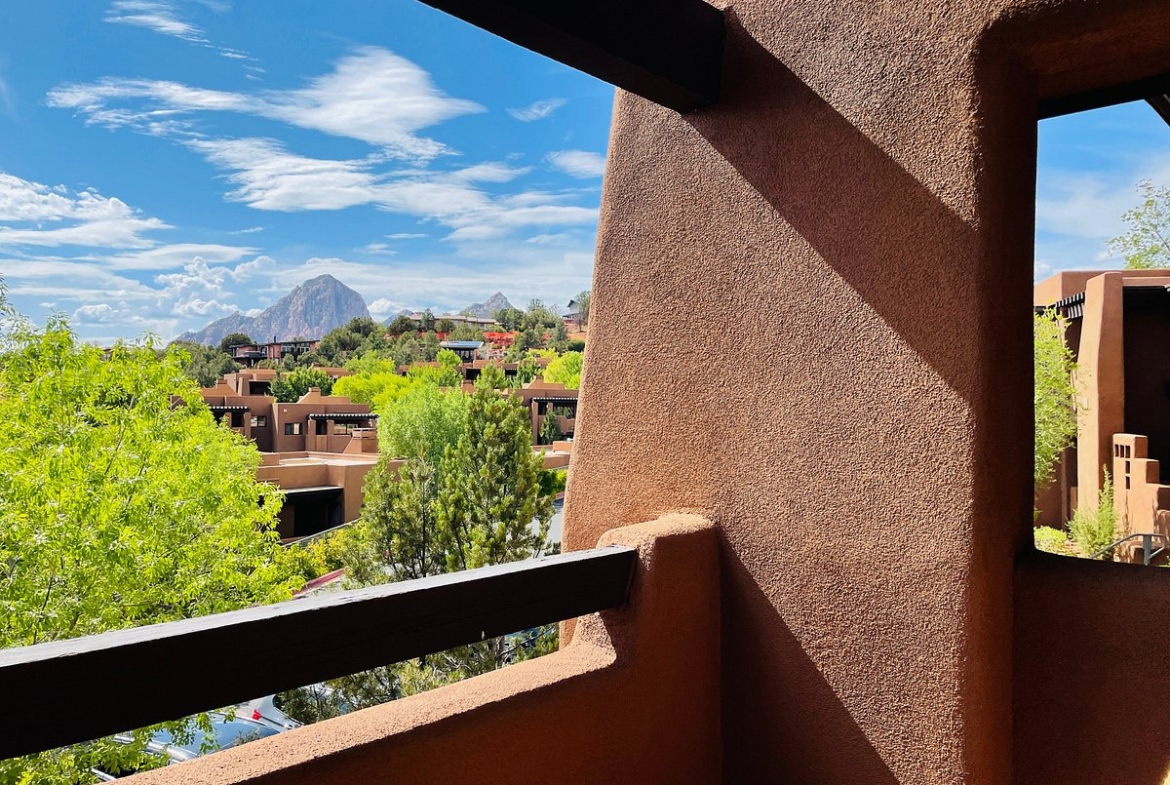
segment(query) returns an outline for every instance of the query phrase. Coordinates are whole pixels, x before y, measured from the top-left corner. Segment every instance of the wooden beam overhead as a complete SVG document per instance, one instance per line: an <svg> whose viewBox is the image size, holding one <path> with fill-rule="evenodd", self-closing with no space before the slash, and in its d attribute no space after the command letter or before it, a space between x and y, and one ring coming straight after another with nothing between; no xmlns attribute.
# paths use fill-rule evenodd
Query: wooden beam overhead
<svg viewBox="0 0 1170 785"><path fill-rule="evenodd" d="M721 78L724 34L723 12L700 0L422 0L429 5L518 44L681 113L712 105L718 98Z"/></svg>
<svg viewBox="0 0 1170 785"><path fill-rule="evenodd" d="M1169 126L1170 124L1170 92L1167 93L1146 98L1146 100Z"/></svg>
<svg viewBox="0 0 1170 785"><path fill-rule="evenodd" d="M1134 101L1147 100L1169 124L1170 100L1166 97L1170 92L1170 72L1120 85L1116 85L1065 96L1046 99L1040 102L1039 110L1040 120Z"/></svg>

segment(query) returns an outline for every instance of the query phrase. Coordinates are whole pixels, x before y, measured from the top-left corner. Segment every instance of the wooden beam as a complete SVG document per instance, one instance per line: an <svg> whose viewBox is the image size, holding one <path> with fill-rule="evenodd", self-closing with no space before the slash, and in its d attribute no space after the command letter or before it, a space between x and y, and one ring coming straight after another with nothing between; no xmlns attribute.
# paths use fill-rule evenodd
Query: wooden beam
<svg viewBox="0 0 1170 785"><path fill-rule="evenodd" d="M1039 107L1040 120L1133 101L1146 100L1153 104L1158 97L1170 92L1170 72L1152 77L1120 85L1116 85L1066 96L1061 96L1041 101Z"/></svg>
<svg viewBox="0 0 1170 785"><path fill-rule="evenodd" d="M0 651L0 693L8 710L0 712L0 759L23 755L170 720L308 684L625 604L637 556L634 548L608 547L435 577L296 600L222 614Z"/></svg>
<svg viewBox="0 0 1170 785"><path fill-rule="evenodd" d="M1146 100L1165 122L1170 126L1170 90L1167 93L1149 97Z"/></svg>
<svg viewBox="0 0 1170 785"><path fill-rule="evenodd" d="M713 104L718 98L721 78L724 34L723 12L700 0L422 0L429 5L518 44L674 110L684 113Z"/></svg>

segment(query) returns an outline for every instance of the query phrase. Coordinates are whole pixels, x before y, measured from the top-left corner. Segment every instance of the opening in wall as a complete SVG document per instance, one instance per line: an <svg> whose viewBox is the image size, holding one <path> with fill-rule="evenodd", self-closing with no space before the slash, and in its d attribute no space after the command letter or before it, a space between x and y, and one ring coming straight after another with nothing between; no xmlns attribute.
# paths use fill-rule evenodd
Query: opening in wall
<svg viewBox="0 0 1170 785"><path fill-rule="evenodd" d="M1170 97L1158 92L1145 99L1041 120L1039 129L1034 296L1035 418L1035 541L1038 548L1063 555L1154 564L1166 562L1170 531L1170 408L1165 394L1170 382ZM1064 109L1078 106L1075 98Z"/></svg>

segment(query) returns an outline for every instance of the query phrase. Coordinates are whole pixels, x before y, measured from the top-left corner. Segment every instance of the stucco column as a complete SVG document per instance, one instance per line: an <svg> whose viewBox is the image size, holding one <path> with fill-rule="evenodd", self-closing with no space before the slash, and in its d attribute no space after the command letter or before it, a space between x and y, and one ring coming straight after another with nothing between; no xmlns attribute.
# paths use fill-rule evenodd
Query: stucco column
<svg viewBox="0 0 1170 785"><path fill-rule="evenodd" d="M1077 441L1078 485L1078 505L1087 508L1096 506L1105 471L1112 463L1112 434L1124 432L1123 273L1106 273L1087 281L1078 361L1077 386L1081 405Z"/></svg>

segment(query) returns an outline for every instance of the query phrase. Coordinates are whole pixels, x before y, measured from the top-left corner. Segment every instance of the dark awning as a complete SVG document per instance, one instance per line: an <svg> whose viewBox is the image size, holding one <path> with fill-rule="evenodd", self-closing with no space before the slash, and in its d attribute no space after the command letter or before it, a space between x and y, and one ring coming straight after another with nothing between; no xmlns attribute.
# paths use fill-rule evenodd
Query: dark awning
<svg viewBox="0 0 1170 785"><path fill-rule="evenodd" d="M216 405L212 404L208 407L214 412L240 412L249 411L251 407L244 405Z"/></svg>
<svg viewBox="0 0 1170 785"><path fill-rule="evenodd" d="M337 422L358 422L371 420L379 418L376 413L312 413L308 415L308 419L313 420L331 420Z"/></svg>

